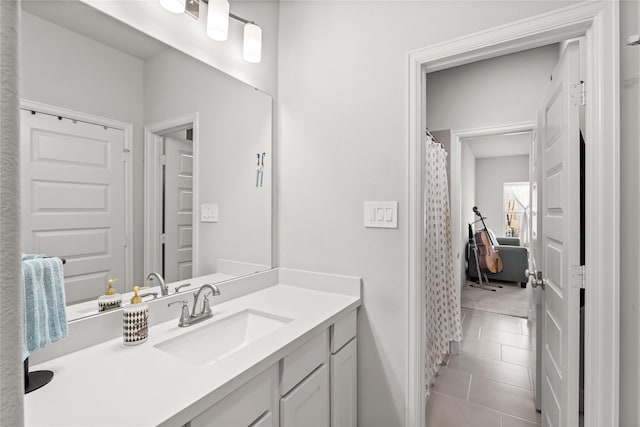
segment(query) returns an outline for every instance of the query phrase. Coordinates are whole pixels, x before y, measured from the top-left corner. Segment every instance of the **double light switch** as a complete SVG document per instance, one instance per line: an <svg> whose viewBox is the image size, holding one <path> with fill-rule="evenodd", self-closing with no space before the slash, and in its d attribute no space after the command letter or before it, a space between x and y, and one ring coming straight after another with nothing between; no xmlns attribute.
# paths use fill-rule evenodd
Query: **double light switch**
<svg viewBox="0 0 640 427"><path fill-rule="evenodd" d="M398 228L397 223L398 201L372 201L370 202L364 202L364 227L391 228Z"/></svg>

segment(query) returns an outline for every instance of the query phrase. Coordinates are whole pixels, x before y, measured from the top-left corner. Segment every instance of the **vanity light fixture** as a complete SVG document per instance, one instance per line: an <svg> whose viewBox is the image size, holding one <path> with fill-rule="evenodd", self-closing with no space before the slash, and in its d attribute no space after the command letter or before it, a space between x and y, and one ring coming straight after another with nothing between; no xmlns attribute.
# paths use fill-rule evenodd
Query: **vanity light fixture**
<svg viewBox="0 0 640 427"><path fill-rule="evenodd" d="M243 38L243 58L246 62L253 63L258 63L261 61L262 41L262 30L256 23L231 13L230 12L229 0L160 0L160 4L166 9L175 13L186 13L196 19L199 19L200 4L204 3L208 4L206 32L211 39L218 41L226 41L228 37L229 19L233 19L244 24Z"/></svg>

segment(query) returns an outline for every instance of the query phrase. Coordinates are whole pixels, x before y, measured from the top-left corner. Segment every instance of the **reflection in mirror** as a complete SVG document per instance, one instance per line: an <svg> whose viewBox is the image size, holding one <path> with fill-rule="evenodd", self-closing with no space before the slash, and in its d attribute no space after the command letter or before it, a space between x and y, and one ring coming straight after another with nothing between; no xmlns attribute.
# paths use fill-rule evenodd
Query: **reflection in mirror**
<svg viewBox="0 0 640 427"><path fill-rule="evenodd" d="M191 277L209 275L208 281L215 282L271 268L271 151L272 97L143 34L77 1L23 1L20 54L22 111L21 126L22 252L65 257L65 290L70 320L98 312L97 298L106 291L108 278L118 278L112 285L127 304L134 285L150 286L148 299L162 295L158 279L146 280L153 271L165 279L169 293L191 291L186 285Z"/></svg>

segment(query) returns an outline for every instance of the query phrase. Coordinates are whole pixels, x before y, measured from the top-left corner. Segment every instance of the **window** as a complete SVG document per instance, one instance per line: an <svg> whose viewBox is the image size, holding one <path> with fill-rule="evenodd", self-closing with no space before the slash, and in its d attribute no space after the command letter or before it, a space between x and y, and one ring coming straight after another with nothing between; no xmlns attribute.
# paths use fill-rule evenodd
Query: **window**
<svg viewBox="0 0 640 427"><path fill-rule="evenodd" d="M528 226L528 220L527 213L530 201L529 192L529 182L505 182L503 186L503 217L505 236L512 237L520 237L525 234Z"/></svg>

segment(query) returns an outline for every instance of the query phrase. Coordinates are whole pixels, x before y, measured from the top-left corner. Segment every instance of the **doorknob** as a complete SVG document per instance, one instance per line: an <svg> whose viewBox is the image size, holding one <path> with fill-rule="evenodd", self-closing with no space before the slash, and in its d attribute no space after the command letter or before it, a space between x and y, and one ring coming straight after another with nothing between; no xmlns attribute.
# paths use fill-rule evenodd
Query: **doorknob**
<svg viewBox="0 0 640 427"><path fill-rule="evenodd" d="M543 290L545 289L545 285L541 271L531 272L527 269L525 271L525 275L531 279L531 283L533 288L538 288L536 287L541 286Z"/></svg>

